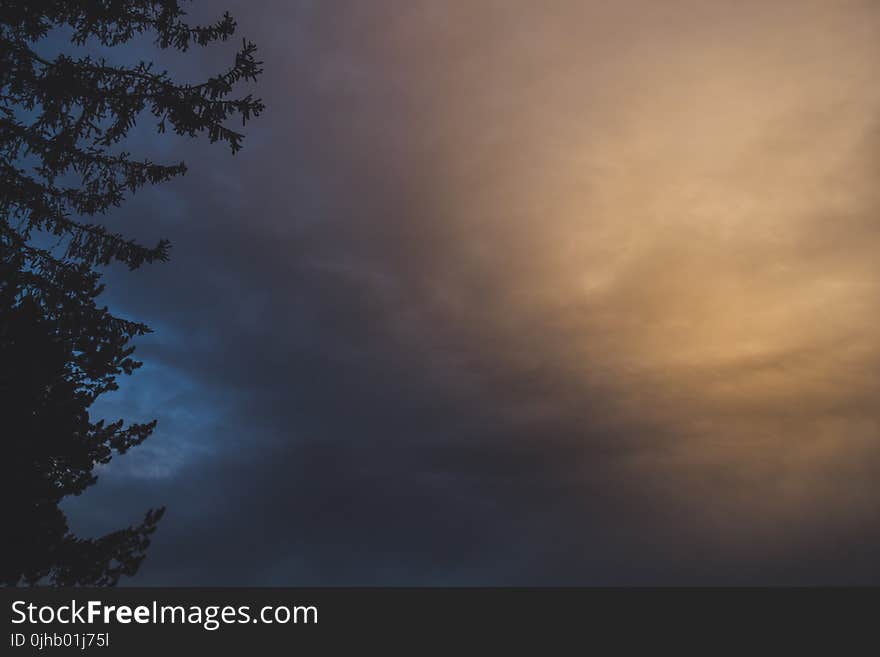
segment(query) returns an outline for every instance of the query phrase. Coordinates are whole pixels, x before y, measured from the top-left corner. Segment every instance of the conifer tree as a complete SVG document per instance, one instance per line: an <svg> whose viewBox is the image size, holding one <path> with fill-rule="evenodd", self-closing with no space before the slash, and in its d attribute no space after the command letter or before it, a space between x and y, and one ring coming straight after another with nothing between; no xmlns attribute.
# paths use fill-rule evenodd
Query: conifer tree
<svg viewBox="0 0 880 657"><path fill-rule="evenodd" d="M246 123L264 109L260 99L235 93L240 83L256 80L262 71L253 44L244 40L229 69L198 83L182 83L145 60L127 67L80 52L91 44L122 48L138 35L150 36L158 48L184 52L232 38L237 25L229 14L206 26L189 25L181 0L0 0L0 433L4 456L2 460L4 531L0 580L4 584L111 585L137 570L163 509L148 511L143 522L97 539L80 539L71 533L59 504L67 495L77 495L95 482L94 468L146 440L157 423L93 420L88 410L99 396L117 388L116 377L138 369L131 340L150 331L146 325L118 317L99 304L101 267L118 261L132 269L169 258L170 243L140 244L114 227L119 214L112 212L137 190L185 174L185 163L159 163L127 153L124 140L139 121L154 121L158 130L224 143L234 154L242 145L243 134L231 126ZM47 57L40 46L59 32L71 36L69 52Z"/></svg>

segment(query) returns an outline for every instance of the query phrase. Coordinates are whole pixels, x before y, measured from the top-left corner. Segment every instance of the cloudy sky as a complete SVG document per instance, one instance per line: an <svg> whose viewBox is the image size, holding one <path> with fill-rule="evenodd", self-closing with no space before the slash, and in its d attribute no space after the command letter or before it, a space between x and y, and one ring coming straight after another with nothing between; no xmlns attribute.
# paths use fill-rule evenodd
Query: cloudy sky
<svg viewBox="0 0 880 657"><path fill-rule="evenodd" d="M134 272L108 271L108 305L156 329L138 348L145 366L95 410L112 418L160 419L153 438L101 471L98 485L67 505L74 529L91 536L137 521L147 507L167 505L168 511L134 585L268 585L880 583L880 354L876 326L880 312L880 85L876 84L880 6L872 0L640 0L281 2L254 0L229 4L243 35L257 42L266 69L256 91L269 106L235 157L209 144L153 137L147 124L136 139L138 151L190 165L188 176L137 196L113 216L114 226L148 240L168 236L174 245L172 262ZM185 80L211 74L229 62L235 44L159 60ZM206 20L222 7L201 1L192 14Z"/></svg>

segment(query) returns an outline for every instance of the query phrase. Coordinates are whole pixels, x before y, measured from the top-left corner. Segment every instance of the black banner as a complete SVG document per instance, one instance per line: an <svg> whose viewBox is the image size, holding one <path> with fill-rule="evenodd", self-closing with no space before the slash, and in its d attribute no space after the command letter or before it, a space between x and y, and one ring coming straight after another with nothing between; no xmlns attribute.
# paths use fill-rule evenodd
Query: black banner
<svg viewBox="0 0 880 657"><path fill-rule="evenodd" d="M787 644L792 640L829 641L839 649L841 640L871 633L878 590L632 589L376 589L218 588L214 589L123 588L117 589L2 589L4 629L1 654L20 655L80 652L95 655L177 653L181 651L205 651L317 650L319 655L338 650L390 649L416 655L427 648L467 649L479 643L497 648L533 648L541 654L568 647L597 651L602 646L651 648L680 646L695 642L712 649L739 642L746 647L773 634Z"/></svg>

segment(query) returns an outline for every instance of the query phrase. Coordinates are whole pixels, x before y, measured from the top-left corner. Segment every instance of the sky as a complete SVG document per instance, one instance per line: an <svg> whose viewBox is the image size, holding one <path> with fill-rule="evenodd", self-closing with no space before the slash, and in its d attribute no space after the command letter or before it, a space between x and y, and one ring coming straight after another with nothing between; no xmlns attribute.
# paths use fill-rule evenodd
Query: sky
<svg viewBox="0 0 880 657"><path fill-rule="evenodd" d="M875 339L880 307L880 156L880 88L876 83L880 5L870 0L641 0L282 2L229 2L241 35L256 42L266 71L254 90L268 104L235 157L207 143L153 135L148 120L132 139L137 152L189 164L186 177L138 194L107 221L148 242L166 236L173 242L172 261L133 272L109 269L104 299L117 313L149 323L156 332L137 343L144 367L96 405L94 415L160 422L150 440L101 469L97 486L65 505L77 533L97 535L137 521L149 507L168 506L141 571L127 583L141 585L479 585L878 584L880 539L880 348ZM203 78L227 65L236 44L157 59L181 79ZM191 14L203 23L222 8L197 1ZM154 56L147 44L134 45L117 56Z"/></svg>

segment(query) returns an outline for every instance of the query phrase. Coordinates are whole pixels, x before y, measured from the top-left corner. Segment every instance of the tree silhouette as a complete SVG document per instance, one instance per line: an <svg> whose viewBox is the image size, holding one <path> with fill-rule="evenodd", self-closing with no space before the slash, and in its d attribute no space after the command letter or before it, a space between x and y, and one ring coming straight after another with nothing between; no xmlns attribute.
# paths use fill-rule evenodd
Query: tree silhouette
<svg viewBox="0 0 880 657"><path fill-rule="evenodd" d="M258 98L231 96L238 81L255 81L261 72L254 45L245 40L229 69L198 84L182 84L144 60L134 66L117 66L85 54L45 57L38 52L42 40L64 28L70 33L73 50L91 43L117 47L142 34L154 36L157 47L182 51L231 38L237 25L227 13L215 24L195 27L185 22L186 14L178 0L1 0L0 5L0 435L2 439L3 532L0 580L3 584L112 585L137 571L163 510L150 510L142 523L89 541L71 534L59 502L68 495L78 495L97 480L93 468L147 439L157 423L134 424L91 419L88 409L100 395L117 387L116 377L138 369L131 340L150 331L146 325L121 318L96 303L102 289L98 267L119 261L132 269L168 258L170 245L165 239L152 246L140 244L96 221L145 185L164 182L187 171L184 163L162 164L134 158L120 146L142 116L152 115L160 133L170 128L177 134L224 142L235 154L244 136L226 125L234 117L244 124L264 108Z"/></svg>

